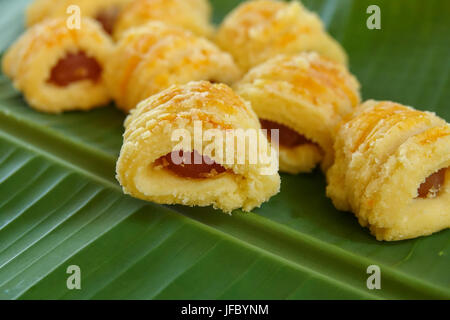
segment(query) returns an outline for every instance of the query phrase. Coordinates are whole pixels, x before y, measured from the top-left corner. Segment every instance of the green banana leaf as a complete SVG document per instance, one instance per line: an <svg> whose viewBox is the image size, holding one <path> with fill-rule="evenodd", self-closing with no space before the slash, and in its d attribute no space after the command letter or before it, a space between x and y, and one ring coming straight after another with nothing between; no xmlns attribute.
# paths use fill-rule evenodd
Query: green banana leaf
<svg viewBox="0 0 450 320"><path fill-rule="evenodd" d="M32 111L6 77L0 75L0 299L375 299L450 299L450 229L427 237L399 242L378 242L364 229L360 227L352 214L337 211L325 196L325 180L321 172L296 176L282 175L282 192L249 215L236 211L231 217L209 208L191 208L180 206L163 206L136 200L124 195L114 177L114 167L121 143L123 114L111 106L88 112L76 112L59 115L48 115ZM352 70L361 82L364 98L388 99L432 111L450 121L450 80L450 36L450 0L308 0L303 4L320 14L331 34L339 40L349 53ZM29 0L0 1L0 52L4 51L23 31L23 10ZM368 30L366 8L373 3L381 8L381 30ZM219 23L225 14L241 1L214 0L214 22ZM69 265L78 265L81 270L81 290L69 290L66 285ZM367 268L377 264L381 270L381 290L367 289Z"/></svg>

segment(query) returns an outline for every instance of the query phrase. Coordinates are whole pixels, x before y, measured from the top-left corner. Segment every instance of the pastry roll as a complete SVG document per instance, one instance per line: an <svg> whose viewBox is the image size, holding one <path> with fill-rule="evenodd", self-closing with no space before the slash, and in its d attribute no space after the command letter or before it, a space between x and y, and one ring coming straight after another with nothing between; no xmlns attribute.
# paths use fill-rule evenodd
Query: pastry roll
<svg viewBox="0 0 450 320"><path fill-rule="evenodd" d="M231 53L242 69L246 71L252 67L265 61L279 54L293 54L305 51L315 51L339 63L347 63L347 57L342 47L332 38L326 32L318 16L306 9L297 1L289 2L270 0L257 0L244 2L227 16L218 31L216 39L219 46Z"/></svg>
<svg viewBox="0 0 450 320"><path fill-rule="evenodd" d="M63 17L68 18L73 12L67 12L70 6L75 5L79 7L81 16L95 19L100 23L101 23L105 31L110 34L112 33L115 23L121 11L125 5L133 1L134 0L34 0L28 7L26 13L26 23L28 27L49 18L58 18Z"/></svg>
<svg viewBox="0 0 450 320"><path fill-rule="evenodd" d="M327 194L338 209L354 212L362 226L368 226L378 240L401 240L430 234L450 227L450 141L450 125L432 113L419 111L391 102L368 101L359 107L347 122L343 123L339 130L335 144L336 156L335 162L327 174L328 183Z"/></svg>
<svg viewBox="0 0 450 320"><path fill-rule="evenodd" d="M103 68L113 49L113 45L110 39L97 22L88 18L81 20L81 29L67 29L66 20L61 18L45 20L29 29L11 46L3 58L2 65L4 73L12 79L15 87L23 93L29 105L40 111L54 113L71 110L85 110L104 105L110 101L110 97L104 81Z"/></svg>
<svg viewBox="0 0 450 320"><path fill-rule="evenodd" d="M133 109L142 100L174 84L182 84L198 80L207 80L215 82L232 83L240 77L240 71L229 54L221 51L216 45L205 39L195 36L190 32L177 27L167 25L160 22L155 21L140 27L133 28L126 32L117 45L108 64L106 73L108 85L118 107L126 111Z"/></svg>
<svg viewBox="0 0 450 320"><path fill-rule="evenodd" d="M208 0L135 0L124 9L118 20L114 30L114 34L116 39L120 38L124 31L132 27L140 26L154 20L160 21L170 25L174 25L191 31L199 36L210 37L214 30L210 22L211 8Z"/></svg>
<svg viewBox="0 0 450 320"><path fill-rule="evenodd" d="M258 119L247 102L245 102L226 85L200 81L171 87L141 102L136 109L132 110L125 122L124 141L117 164L117 178L126 193L138 198L164 204L180 204L192 206L213 206L227 212L240 208L247 211L259 206L279 191L280 179L277 170L277 153L269 144L265 136L260 130ZM256 132L258 147L255 153L251 153L251 142L243 150L227 134L240 131ZM182 145L173 135L180 130L188 134ZM250 153L255 156L257 161L252 161ZM173 155L181 157L177 160Z"/></svg>
<svg viewBox="0 0 450 320"><path fill-rule="evenodd" d="M280 55L250 70L244 78L235 85L236 92L251 103L254 110L260 119L262 127L266 129L279 129L280 170L290 173L308 172L315 168L320 161L324 170L331 165L333 157L333 145L334 129L344 115L351 113L360 102L359 83L349 72L346 67L320 56L316 53L305 53L294 55Z"/></svg>

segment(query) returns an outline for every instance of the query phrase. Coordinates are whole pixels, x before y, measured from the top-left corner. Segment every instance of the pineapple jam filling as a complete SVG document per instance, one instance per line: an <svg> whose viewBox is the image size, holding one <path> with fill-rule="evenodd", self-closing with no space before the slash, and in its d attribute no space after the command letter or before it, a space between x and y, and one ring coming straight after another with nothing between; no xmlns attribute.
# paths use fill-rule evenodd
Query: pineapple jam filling
<svg viewBox="0 0 450 320"><path fill-rule="evenodd" d="M424 183L422 183L418 189L418 198L433 198L437 196L442 186L443 186L445 182L446 170L449 168L443 168L438 171L434 173L427 178Z"/></svg>
<svg viewBox="0 0 450 320"><path fill-rule="evenodd" d="M309 144L316 144L311 141L304 136L298 133L294 130L284 125L268 120L260 119L261 127L268 130L268 139L271 140L271 136L270 131L272 129L279 129L279 144L287 148L292 148L296 147L300 145Z"/></svg>
<svg viewBox="0 0 450 320"><path fill-rule="evenodd" d="M180 177L184 178L201 179L214 177L226 171L224 167L214 161L206 155L201 155L195 150L191 152L174 151L166 155L161 157L155 161L155 166L160 166ZM173 158L177 159L178 157L182 160L180 164L173 163ZM202 162L196 164L194 160L198 159L197 162Z"/></svg>
<svg viewBox="0 0 450 320"><path fill-rule="evenodd" d="M120 8L115 6L113 6L102 10L97 14L95 18L102 26L105 31L106 32L111 35L113 32L115 24L119 16L120 12Z"/></svg>
<svg viewBox="0 0 450 320"><path fill-rule="evenodd" d="M96 59L91 57L87 56L85 52L81 51L77 53L68 53L65 58L60 59L56 65L51 70L50 77L48 81L50 83L60 87L64 87L74 82L85 80L90 80L96 83L101 78L102 68Z"/></svg>

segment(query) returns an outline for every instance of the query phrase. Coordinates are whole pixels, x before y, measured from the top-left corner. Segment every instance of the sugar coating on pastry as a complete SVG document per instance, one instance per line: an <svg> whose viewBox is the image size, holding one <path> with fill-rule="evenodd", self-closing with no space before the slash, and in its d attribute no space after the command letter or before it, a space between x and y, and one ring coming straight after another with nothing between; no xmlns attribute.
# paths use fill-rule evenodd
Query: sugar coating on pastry
<svg viewBox="0 0 450 320"><path fill-rule="evenodd" d="M66 24L66 19L56 18L45 20L28 29L7 51L3 58L2 63L3 72L12 79L15 87L23 93L30 106L40 111L54 113L72 110L85 110L104 105L110 101L110 97L105 82L103 70L113 48L111 40L102 29L99 23L88 18L81 19L81 29L69 29Z"/></svg>
<svg viewBox="0 0 450 320"><path fill-rule="evenodd" d="M263 128L279 128L280 156L280 170L291 173L308 172L315 168L318 163L322 162L322 167L325 171L332 163L333 155L334 132L337 124L341 121L342 117L352 112L360 102L359 84L355 77L341 64L332 61L315 53L305 53L294 55L279 55L252 69L235 85L236 92L251 103L253 108L260 119ZM266 124L267 120L273 123Z"/></svg>
<svg viewBox="0 0 450 320"><path fill-rule="evenodd" d="M67 10L72 6L78 6L81 17L89 17L95 19L102 24L106 32L111 33L114 27L114 25L120 13L124 6L132 2L134 0L35 0L27 7L26 14L26 25L29 27L46 19L51 18L69 18L74 12Z"/></svg>
<svg viewBox="0 0 450 320"><path fill-rule="evenodd" d="M142 100L165 89L174 84L183 84L191 81L206 80L230 84L234 82L240 77L241 73L230 54L223 52L214 44L208 40L197 36L186 30L154 21L143 26L130 29L123 36L115 48L107 67L107 83L118 107L126 111L133 109Z"/></svg>
<svg viewBox="0 0 450 320"><path fill-rule="evenodd" d="M362 226L367 226L377 239L390 241L407 239L427 235L450 227L450 125L433 113L420 111L392 102L371 100L361 105L355 112L339 129L334 148L336 152L335 162L327 174L328 185L327 194L338 209L354 212Z"/></svg>
<svg viewBox="0 0 450 320"><path fill-rule="evenodd" d="M203 132L211 130L224 134L227 130L243 129L260 130L259 122L250 105L239 97L226 85L201 81L171 87L141 102L136 109L132 110L125 123L124 141L117 164L117 178L126 193L138 198L164 204L180 204L192 206L213 206L227 212L240 208L247 211L259 206L279 191L280 179L276 167L274 172L267 174L267 163L259 161L252 163L248 161L242 162L224 160L224 155L220 157L218 149L213 152L195 131L195 127L200 122ZM182 151L196 153L215 161L210 170L201 176L189 176L196 168L182 164L175 168L168 158L172 152L180 151L179 142L172 139L172 134L179 129L189 132L193 143L187 143ZM258 137L261 146L272 148L262 132ZM276 150L271 150L271 161L277 161ZM236 148L236 146L226 144L224 148ZM201 172L203 167L197 167L197 172ZM264 152L263 148L258 148L258 152ZM251 149L246 149L247 154Z"/></svg>
<svg viewBox="0 0 450 320"><path fill-rule="evenodd" d="M120 38L125 30L142 25L155 20L187 29L200 36L209 37L213 34L214 29L210 22L211 8L208 0L135 0L126 7L121 14L114 29L114 34L116 39Z"/></svg>
<svg viewBox="0 0 450 320"><path fill-rule="evenodd" d="M255 1L246 1L235 9L225 18L216 35L216 40L220 47L230 52L235 58L240 67L245 71L258 64L278 54L293 54L305 51L315 51L337 62L346 64L347 60L346 54L342 47L330 36L326 32L321 21L317 15L309 11L298 1L289 2L270 0L257 0Z"/></svg>

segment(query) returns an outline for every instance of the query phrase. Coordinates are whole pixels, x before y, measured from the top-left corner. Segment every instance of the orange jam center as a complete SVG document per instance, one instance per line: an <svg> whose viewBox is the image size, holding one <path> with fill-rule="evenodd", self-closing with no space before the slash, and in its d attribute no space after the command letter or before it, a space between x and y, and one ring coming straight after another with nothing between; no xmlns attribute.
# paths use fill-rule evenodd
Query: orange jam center
<svg viewBox="0 0 450 320"><path fill-rule="evenodd" d="M279 129L279 144L284 147L291 148L301 145L306 144L315 144L304 136L298 133L294 130L286 126L272 121L260 119L261 127L268 130L268 139L271 140L271 134L270 129Z"/></svg>
<svg viewBox="0 0 450 320"><path fill-rule="evenodd" d="M95 19L101 24L103 28L107 33L111 35L113 32L114 27L120 13L120 9L115 6L113 6L102 10L96 15Z"/></svg>
<svg viewBox="0 0 450 320"><path fill-rule="evenodd" d="M443 185L445 181L446 172L447 168L444 168L434 173L427 178L424 183L422 183L418 189L418 197L421 198L427 198L431 196L436 196L440 190L440 189Z"/></svg>
<svg viewBox="0 0 450 320"><path fill-rule="evenodd" d="M174 151L156 160L156 165L162 165L166 169L181 177L197 179L213 177L226 171L224 167L217 163L207 156L201 155L195 150L192 152Z"/></svg>
<svg viewBox="0 0 450 320"><path fill-rule="evenodd" d="M75 82L83 80L89 80L96 82L101 78L102 68L95 58L87 56L85 52L81 51L74 54L70 53L58 61L56 65L52 68L48 82L58 86L63 87Z"/></svg>

